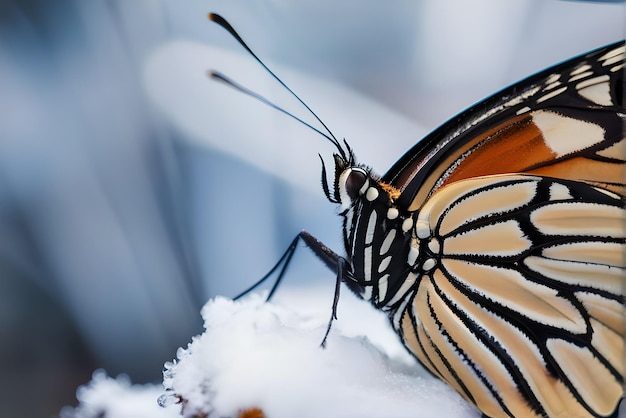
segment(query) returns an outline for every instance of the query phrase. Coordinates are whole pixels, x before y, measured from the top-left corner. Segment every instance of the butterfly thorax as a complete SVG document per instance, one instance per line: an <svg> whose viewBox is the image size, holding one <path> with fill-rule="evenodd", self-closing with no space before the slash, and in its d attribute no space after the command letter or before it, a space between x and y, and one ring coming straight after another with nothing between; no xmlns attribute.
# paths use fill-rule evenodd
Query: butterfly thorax
<svg viewBox="0 0 626 418"><path fill-rule="evenodd" d="M345 283L360 296L369 301L377 308L393 313L409 299L414 292L423 274L435 268L438 262L440 250L439 239L433 235L429 223L416 211L407 211L397 205L395 200L399 195L399 191L392 186L377 179L367 168L360 166L345 167L337 176L335 183L342 209L344 244L351 269L351 276Z"/></svg>

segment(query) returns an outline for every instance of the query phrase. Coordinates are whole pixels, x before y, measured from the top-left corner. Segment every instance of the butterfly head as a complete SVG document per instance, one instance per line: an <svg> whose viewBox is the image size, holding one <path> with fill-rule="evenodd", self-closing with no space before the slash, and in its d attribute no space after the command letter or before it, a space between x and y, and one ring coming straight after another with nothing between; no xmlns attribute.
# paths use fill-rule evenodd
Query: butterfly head
<svg viewBox="0 0 626 418"><path fill-rule="evenodd" d="M352 149L344 142L346 149L338 147L339 153L333 154L335 166L334 173L334 179L332 183L332 193L330 188L324 162L322 159L322 184L325 195L330 202L340 204L342 212L346 210L362 195L369 185L371 177L369 168L363 165L357 163Z"/></svg>
<svg viewBox="0 0 626 418"><path fill-rule="evenodd" d="M369 185L369 172L365 168L357 166L349 166L337 171L335 175L335 195L339 198L337 203L341 204L341 210L343 211L352 206L355 200L365 192ZM336 164L336 168L340 168L340 165Z"/></svg>

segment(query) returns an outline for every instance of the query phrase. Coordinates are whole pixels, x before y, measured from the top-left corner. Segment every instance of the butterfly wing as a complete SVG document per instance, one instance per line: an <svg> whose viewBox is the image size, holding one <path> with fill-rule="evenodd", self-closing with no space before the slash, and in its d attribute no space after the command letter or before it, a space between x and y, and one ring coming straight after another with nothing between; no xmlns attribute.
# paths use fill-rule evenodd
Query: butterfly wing
<svg viewBox="0 0 626 418"><path fill-rule="evenodd" d="M623 206L626 146L622 105L624 53L624 42L619 42L557 65L510 87L458 115L418 143L385 174L383 180L401 191L397 205L427 221L437 244L427 246L439 249L436 268L424 275L411 302L404 306L397 326L406 346L431 370L489 416L606 416L613 413L622 395L624 342L624 294L623 287L626 215Z"/></svg>
<svg viewBox="0 0 626 418"><path fill-rule="evenodd" d="M614 411L622 395L624 298L622 294L624 263L626 214L620 196L584 183L530 175L497 175L459 181L443 187L431 196L419 213L432 226L431 239L438 242L437 267L422 278L412 301L401 315L401 334L405 344L426 366L489 416L607 416Z"/></svg>
<svg viewBox="0 0 626 418"><path fill-rule="evenodd" d="M383 181L391 184L402 192L397 204L410 210L418 209L434 191L446 184L466 178L503 173L530 173L588 182L624 194L624 169L626 149L623 132L623 112L622 103L623 87L624 41L594 51L543 71L498 93L455 117L418 143L401 158L383 177Z"/></svg>

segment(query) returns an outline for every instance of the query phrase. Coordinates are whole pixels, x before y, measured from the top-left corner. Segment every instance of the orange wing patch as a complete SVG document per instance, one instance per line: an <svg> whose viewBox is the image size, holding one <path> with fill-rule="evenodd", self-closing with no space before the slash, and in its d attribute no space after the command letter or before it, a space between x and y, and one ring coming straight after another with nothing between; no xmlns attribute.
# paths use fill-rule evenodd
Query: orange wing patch
<svg viewBox="0 0 626 418"><path fill-rule="evenodd" d="M626 194L624 183L624 157L626 153L626 142L622 139L596 151L589 150L603 143L602 129L598 126L588 123L584 126L575 126L568 137L563 137L561 132L557 138L553 133L553 126L565 123L560 117L546 114L551 112L540 111L510 120L467 143L466 150L460 150L456 159L448 162L449 172L441 186L463 179L487 175L511 173L526 173L585 182L602 187L622 195ZM578 133L576 128L586 130Z"/></svg>

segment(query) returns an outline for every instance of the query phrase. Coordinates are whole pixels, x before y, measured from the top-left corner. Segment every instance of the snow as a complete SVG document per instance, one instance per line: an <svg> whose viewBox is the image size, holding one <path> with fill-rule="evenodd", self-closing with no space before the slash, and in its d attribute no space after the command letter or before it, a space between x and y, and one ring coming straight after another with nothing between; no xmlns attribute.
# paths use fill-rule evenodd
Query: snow
<svg viewBox="0 0 626 418"><path fill-rule="evenodd" d="M122 376L114 379L99 371L95 373L91 382L77 391L79 407L62 410L61 418L188 417L237 417L244 411L259 408L267 418L373 417L423 417L476 418L481 415L449 387L424 371L402 346L383 314L344 290L339 303L338 320L334 321L325 348L319 347L329 319L332 294L318 286L298 289L280 289L274 302L265 302L266 293L255 293L237 302L220 296L210 300L202 309L205 331L192 339L186 348L179 348L175 360L165 364L163 385L131 385L129 379Z"/></svg>
<svg viewBox="0 0 626 418"><path fill-rule="evenodd" d="M144 417L157 418L169 418L180 417L180 407L162 408L157 404L156 400L163 391L162 386L154 384L140 385L132 385L129 378L123 375L114 378L110 377L102 370L96 370L93 375L91 382L84 386L79 387L77 391L77 397L79 404L77 408L65 407L60 414L60 418L140 418Z"/></svg>
<svg viewBox="0 0 626 418"><path fill-rule="evenodd" d="M293 417L479 417L478 413L445 384L427 374L407 355L396 351L392 343L386 346L400 355L392 357L376 342L364 335L355 335L349 324L355 321L335 321L324 350L320 346L326 327L330 308L322 315L323 309L315 314L303 314L300 309L295 311L281 303L266 303L263 295L255 294L241 301L234 301L221 297L209 301L202 310L206 330L184 349L179 349L176 360L166 364L164 383L168 393L162 399L166 404L177 401L176 395L185 399L184 416L191 417L195 414L208 413L210 417L235 417L245 410L259 407L270 418ZM362 310L361 323L384 324L377 312ZM303 300L315 300L315 291L308 291ZM349 311L354 306L342 306L342 311ZM293 301L297 296L292 292L287 299ZM363 301L355 301L366 307Z"/></svg>

